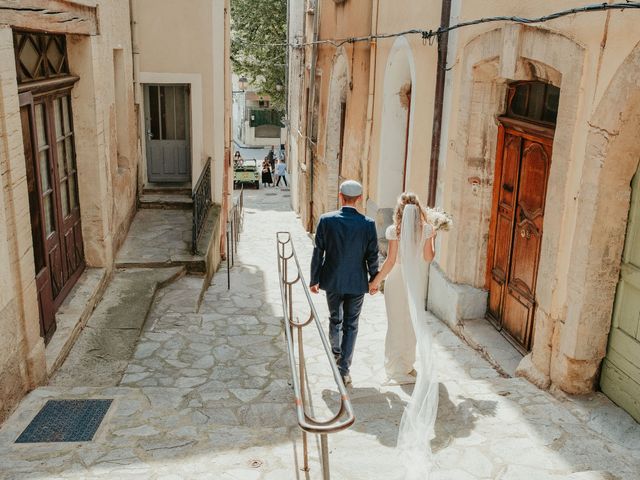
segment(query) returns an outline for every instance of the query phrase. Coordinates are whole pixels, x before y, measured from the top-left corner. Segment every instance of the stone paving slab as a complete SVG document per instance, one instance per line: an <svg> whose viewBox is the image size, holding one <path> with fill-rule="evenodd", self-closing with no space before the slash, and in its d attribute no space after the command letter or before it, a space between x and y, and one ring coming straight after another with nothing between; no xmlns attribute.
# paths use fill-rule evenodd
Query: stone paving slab
<svg viewBox="0 0 640 480"><path fill-rule="evenodd" d="M300 471L302 455L301 436L294 417L289 368L282 333L280 296L275 265L275 231L291 230L304 270L310 260L311 242L287 204L285 191L245 191L245 224L228 292L225 275L216 275L197 312L194 307L198 280L187 276L159 292L120 385L114 387L40 388L30 394L0 431L0 478L236 479L276 480L321 478L318 437L309 436L310 472ZM501 479L554 480L637 479L640 466L637 450L640 433L638 425L600 394L578 399L539 390L524 379L501 376L483 358L434 317L430 317L440 383L440 402L433 449L435 466L429 480ZM411 386L385 386L383 368L383 349L386 324L382 294L365 300L352 372L354 384L350 391L357 419L351 429L329 436L332 479L401 479L404 459L395 447L399 422L411 392ZM44 444L25 449L12 443L47 398L116 398L95 442L83 444ZM317 334L310 325L304 333L308 373L308 395L311 413L326 418L336 411L338 399ZM313 298L326 329L326 305L323 295ZM295 291L296 311L301 319L308 315L299 291Z"/></svg>

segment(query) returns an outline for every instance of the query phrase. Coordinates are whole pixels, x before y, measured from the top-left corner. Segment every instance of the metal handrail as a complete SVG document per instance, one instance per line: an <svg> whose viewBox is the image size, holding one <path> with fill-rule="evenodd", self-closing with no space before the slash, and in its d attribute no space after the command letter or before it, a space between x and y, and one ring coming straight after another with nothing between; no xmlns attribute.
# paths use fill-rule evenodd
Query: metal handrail
<svg viewBox="0 0 640 480"><path fill-rule="evenodd" d="M330 479L328 443L327 434L345 430L354 423L355 417L352 404L334 359L330 345L322 326L308 287L304 279L298 257L291 236L290 232L276 232L277 246L279 282L284 316L286 341L290 366L292 371L292 384L294 392L297 421L303 433L304 471L308 470L308 454L307 433L313 433L320 434L323 477L326 480ZM332 371L333 376L340 395L340 407L335 415L327 420L319 420L307 413L304 391L304 381L306 372L302 331L303 327L315 323ZM297 283L301 283L304 292L310 309L309 319L300 322L293 319L293 307L292 298L293 286ZM292 258L295 263L297 274L295 279L289 281L289 263ZM297 331L297 340L299 363L295 359L293 333L294 327ZM288 244L291 249L290 255L286 253Z"/></svg>
<svg viewBox="0 0 640 480"><path fill-rule="evenodd" d="M237 252L237 246L243 226L244 187L242 187L238 198L233 200L233 205L228 216L226 228L227 262L227 274L228 288L229 290L231 285L230 276L230 269L235 265L235 255Z"/></svg>
<svg viewBox="0 0 640 480"><path fill-rule="evenodd" d="M192 254L197 255L198 242L204 228L208 212L212 205L211 190L211 157L209 157L192 192Z"/></svg>

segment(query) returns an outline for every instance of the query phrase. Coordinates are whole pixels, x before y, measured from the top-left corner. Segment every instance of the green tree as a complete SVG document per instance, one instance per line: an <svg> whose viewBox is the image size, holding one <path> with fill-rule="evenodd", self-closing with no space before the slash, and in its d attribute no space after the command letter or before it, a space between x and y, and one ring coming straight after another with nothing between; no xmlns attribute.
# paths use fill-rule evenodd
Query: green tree
<svg viewBox="0 0 640 480"><path fill-rule="evenodd" d="M231 61L236 74L246 76L253 86L257 87L260 93L270 95L273 107L284 111L285 97L284 87L281 92L276 89L277 85L285 86L286 56L286 35L287 0L231 0Z"/></svg>

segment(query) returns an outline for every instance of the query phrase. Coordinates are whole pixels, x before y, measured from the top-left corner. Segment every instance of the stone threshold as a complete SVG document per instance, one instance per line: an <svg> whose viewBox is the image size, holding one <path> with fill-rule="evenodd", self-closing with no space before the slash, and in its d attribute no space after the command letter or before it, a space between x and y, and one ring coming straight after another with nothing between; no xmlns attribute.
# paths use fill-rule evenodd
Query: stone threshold
<svg viewBox="0 0 640 480"><path fill-rule="evenodd" d="M47 377L51 377L66 359L75 342L104 293L108 284L109 274L105 268L86 268L76 284L57 312L56 317L57 328L45 350Z"/></svg>
<svg viewBox="0 0 640 480"><path fill-rule="evenodd" d="M523 356L503 335L492 326L488 320L481 318L470 320L462 320L452 327L453 332L477 352L496 369L499 374L506 377L515 377L517 368L523 358Z"/></svg>

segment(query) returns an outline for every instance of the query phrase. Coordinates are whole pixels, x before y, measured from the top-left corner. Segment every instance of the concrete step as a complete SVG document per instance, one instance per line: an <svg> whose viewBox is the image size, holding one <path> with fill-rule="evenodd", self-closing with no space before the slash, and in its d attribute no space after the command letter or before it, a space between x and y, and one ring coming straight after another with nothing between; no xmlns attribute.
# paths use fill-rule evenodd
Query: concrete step
<svg viewBox="0 0 640 480"><path fill-rule="evenodd" d="M175 267L159 269L134 269L115 272L102 298L83 329L64 363L50 380L50 385L71 387L78 386L114 386L118 384L134 351L157 290L186 274L184 268Z"/></svg>
<svg viewBox="0 0 640 480"><path fill-rule="evenodd" d="M138 202L139 208L144 209L169 209L188 210L192 209L193 202L190 194L186 195L181 193L147 193L145 192L139 197Z"/></svg>

